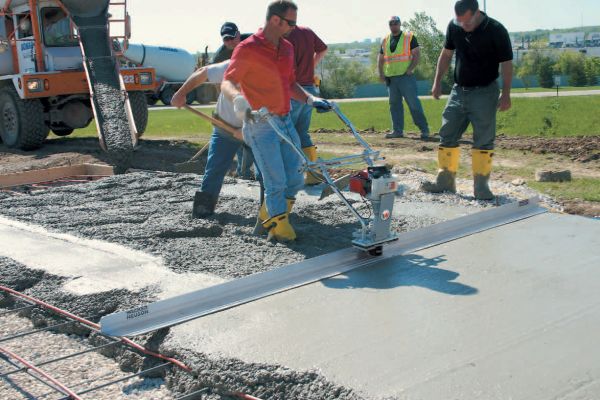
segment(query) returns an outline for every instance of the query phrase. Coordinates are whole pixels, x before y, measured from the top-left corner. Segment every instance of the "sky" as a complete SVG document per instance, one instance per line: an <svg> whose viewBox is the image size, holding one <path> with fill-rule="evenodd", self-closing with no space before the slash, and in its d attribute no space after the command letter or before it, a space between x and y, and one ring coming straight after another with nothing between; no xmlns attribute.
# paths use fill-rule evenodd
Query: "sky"
<svg viewBox="0 0 600 400"><path fill-rule="evenodd" d="M209 52L214 52L222 43L219 33L220 27L224 21L234 21L243 33L252 33L264 24L266 9L271 0L128 0L128 8L132 23L132 43L178 47L191 52L203 51L205 46L209 46ZM388 31L387 21L391 15L399 15L401 19L408 20L417 12L425 12L435 20L439 29L443 32L454 14L453 10L454 0L415 0L411 1L389 0L298 0L298 24L311 27L326 43L343 43L384 36ZM600 0L486 0L486 7L489 15L503 23L510 32L525 31L539 29L566 28L595 25L600 25ZM484 0L479 0L482 10Z"/></svg>

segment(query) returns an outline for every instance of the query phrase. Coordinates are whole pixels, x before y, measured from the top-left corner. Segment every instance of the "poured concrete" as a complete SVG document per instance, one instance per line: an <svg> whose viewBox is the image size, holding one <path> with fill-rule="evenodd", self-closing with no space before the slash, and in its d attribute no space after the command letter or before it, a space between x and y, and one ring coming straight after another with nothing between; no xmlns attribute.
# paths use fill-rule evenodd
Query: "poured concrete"
<svg viewBox="0 0 600 400"><path fill-rule="evenodd" d="M368 398L388 397L414 399L455 398L543 399L556 398L594 398L600 395L600 350L598 343L600 320L600 222L589 219L555 214L545 214L402 257L216 314L173 328L164 346L188 349L214 355L239 358L243 361L285 365L297 370L316 369L328 380L355 390Z"/></svg>

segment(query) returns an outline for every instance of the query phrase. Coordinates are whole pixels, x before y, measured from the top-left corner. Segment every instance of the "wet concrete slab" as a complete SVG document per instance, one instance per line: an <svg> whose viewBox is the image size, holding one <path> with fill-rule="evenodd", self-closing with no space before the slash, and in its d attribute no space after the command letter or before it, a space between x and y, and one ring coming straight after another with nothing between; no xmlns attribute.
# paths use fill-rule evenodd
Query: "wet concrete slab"
<svg viewBox="0 0 600 400"><path fill-rule="evenodd" d="M431 399L436 398L585 398L590 393L599 394L600 370L600 349L597 345L600 320L600 222L590 219L557 214L544 214L378 264L174 327L163 346L198 351L217 357L234 357L243 361L283 365L298 370L316 370L331 382L353 389L367 398Z"/></svg>

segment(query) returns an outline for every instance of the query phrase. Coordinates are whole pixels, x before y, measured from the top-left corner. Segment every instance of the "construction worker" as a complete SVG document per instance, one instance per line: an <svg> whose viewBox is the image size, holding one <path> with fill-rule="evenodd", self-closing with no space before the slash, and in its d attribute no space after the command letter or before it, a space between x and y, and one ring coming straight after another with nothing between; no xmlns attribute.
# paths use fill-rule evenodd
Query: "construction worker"
<svg viewBox="0 0 600 400"><path fill-rule="evenodd" d="M474 178L474 198L481 200L492 200L494 196L489 187L489 183L496 130L496 110L505 111L511 107L510 93L512 80L513 67L512 63L513 55L509 34L503 25L480 11L477 0L460 0L455 3L456 18L448 25L443 49L439 57L432 92L434 99L440 99L442 78L445 74L456 51L454 78L455 82L443 113L438 156L439 171L435 182L427 182L422 185L423 190L435 193L446 191L456 192L455 180L460 156L459 141L469 124L473 127L472 167ZM499 98L499 87L497 81L500 66L503 83L502 93Z"/></svg>
<svg viewBox="0 0 600 400"><path fill-rule="evenodd" d="M414 72L419 62L420 56L420 49L416 38L411 31L402 32L401 27L401 19L397 16L391 16L389 22L390 33L383 39L378 58L378 68L380 80L386 83L389 95L389 106L392 122L392 132L384 136L388 138L402 138L404 130L404 112L403 99L405 99L414 122L421 132L421 139L429 138L429 127L420 101L417 94L417 87Z"/></svg>
<svg viewBox="0 0 600 400"><path fill-rule="evenodd" d="M237 140L219 127L214 127L211 136L206 167L200 190L195 193L192 214L192 218L204 218L213 214L215 209L224 178L229 170L236 153L243 144L241 133L242 121L234 111L231 101L220 94L216 106L217 118L239 131ZM201 68L192 74L175 94L172 99L171 104L179 108L185 106L187 94L205 82L221 83L225 72L231 61L228 60L217 64L212 64Z"/></svg>
<svg viewBox="0 0 600 400"><path fill-rule="evenodd" d="M316 96L320 95L318 87L315 84L315 68L327 53L327 46L310 28L298 26L285 37L294 46L294 50L296 74L297 83L301 85L304 90L309 93ZM312 106L292 99L291 110L291 118L300 138L302 150L310 161L317 161L317 151L308 132L310 125L312 113ZM308 171L305 177L305 185L314 185L322 182L322 178Z"/></svg>
<svg viewBox="0 0 600 400"><path fill-rule="evenodd" d="M283 141L268 121L250 114L250 110L258 110L264 107L268 109L272 117L271 121L299 149L300 140L289 115L291 98L311 105L319 110L324 111L331 109L331 105L325 100L305 92L296 82L294 70L294 48L283 36L296 27L297 7L293 1L279 0L273 2L268 6L266 20L264 27L236 47L221 87L224 95L233 101L235 111L245 117L243 128L244 139L252 148L256 162L262 174L265 191L265 197L258 214L259 223L268 233L268 238L283 242L295 240L296 234L288 219L297 193L303 187L303 177L301 173L302 159L287 142Z"/></svg>
<svg viewBox="0 0 600 400"><path fill-rule="evenodd" d="M223 45L216 50L212 63L218 63L230 59L235 48L240 42L251 36L249 33L241 34L236 24L232 22L225 22L220 29L220 33L223 43ZM251 167L254 163L254 159L247 146L241 146L236 153L237 157L237 162L236 175L241 178L249 180L252 179ZM258 172L256 178L259 179Z"/></svg>

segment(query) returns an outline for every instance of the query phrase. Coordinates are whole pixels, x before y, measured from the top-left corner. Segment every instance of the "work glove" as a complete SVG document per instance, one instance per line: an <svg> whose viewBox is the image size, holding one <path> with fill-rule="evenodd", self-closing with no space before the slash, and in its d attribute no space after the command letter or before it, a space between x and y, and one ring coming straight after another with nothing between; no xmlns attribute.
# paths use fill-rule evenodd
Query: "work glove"
<svg viewBox="0 0 600 400"><path fill-rule="evenodd" d="M233 105L234 111L238 116L240 119L244 119L247 115L252 109L248 101L240 94L238 94L233 100Z"/></svg>
<svg viewBox="0 0 600 400"><path fill-rule="evenodd" d="M332 105L328 100L318 97L312 95L308 95L306 103L314 108L315 108L318 113L324 113L329 111L332 109Z"/></svg>

